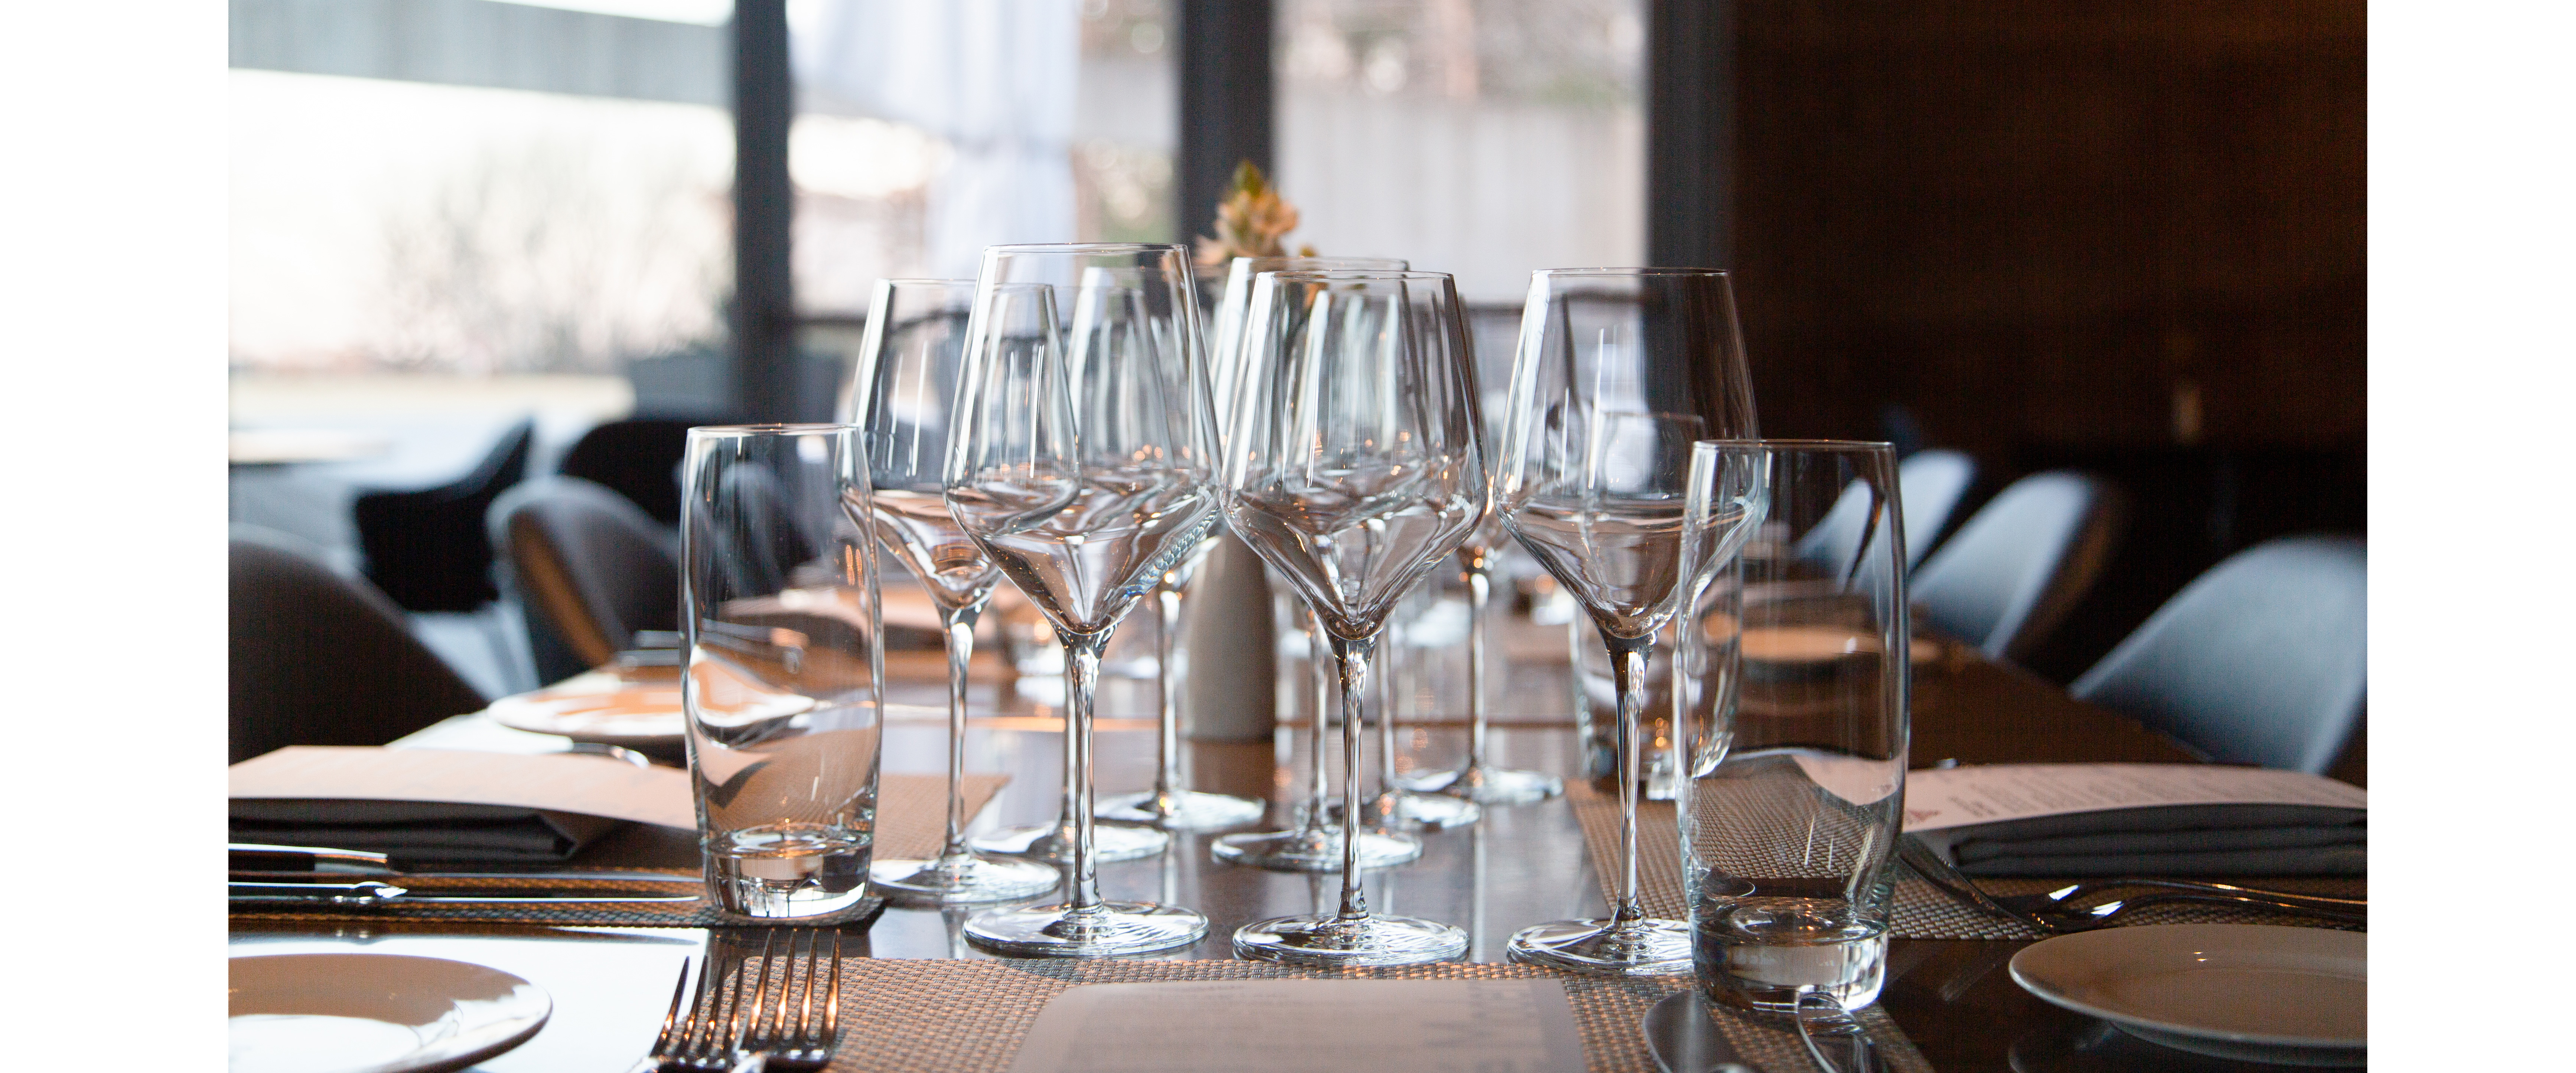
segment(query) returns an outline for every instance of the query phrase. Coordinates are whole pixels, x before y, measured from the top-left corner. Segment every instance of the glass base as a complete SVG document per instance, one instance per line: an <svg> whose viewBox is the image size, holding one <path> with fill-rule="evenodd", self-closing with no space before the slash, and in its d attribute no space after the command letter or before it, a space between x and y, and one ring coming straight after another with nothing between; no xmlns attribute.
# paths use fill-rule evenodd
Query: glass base
<svg viewBox="0 0 2576 1073"><path fill-rule="evenodd" d="M1100 800L1095 812L1097 819L1122 823L1148 824L1170 830L1202 831L1242 826L1258 822L1266 815L1267 807L1263 802L1228 795L1182 790L1172 795L1167 804L1169 812L1157 807L1159 795L1151 791L1118 795Z"/></svg>
<svg viewBox="0 0 2576 1073"><path fill-rule="evenodd" d="M1340 827L1324 826L1281 832L1248 833L1224 836L1216 840L1211 852L1217 861L1279 871L1338 872L1343 868L1344 845ZM1423 850L1419 840L1399 833L1363 832L1359 835L1359 865L1364 869L1380 869L1409 863L1419 858Z"/></svg>
<svg viewBox="0 0 2576 1073"><path fill-rule="evenodd" d="M1408 790L1459 798L1485 805L1518 805L1538 802L1563 794L1562 778L1533 771L1478 766L1459 771L1444 771L1413 779L1399 779L1398 784Z"/></svg>
<svg viewBox="0 0 2576 1073"><path fill-rule="evenodd" d="M1365 816L1372 826L1386 828L1413 826L1435 831L1462 827L1476 823L1482 818L1482 808L1474 802L1461 798L1398 791L1395 795L1381 794L1365 804ZM1340 802L1328 802L1325 814L1328 823L1338 823L1340 819Z"/></svg>
<svg viewBox="0 0 2576 1073"><path fill-rule="evenodd" d="M1101 957L1152 952L1190 945L1205 937L1209 921L1191 909L1149 903L1104 902L1076 912L1061 904L988 910L968 919L962 931L967 940L980 948L999 954L1026 957Z"/></svg>
<svg viewBox="0 0 2576 1073"><path fill-rule="evenodd" d="M1586 974L1624 977L1688 975L1693 971L1689 926L1679 921L1640 919L1618 929L1608 920L1559 921L1532 926L1515 933L1507 945L1508 957L1514 962Z"/></svg>
<svg viewBox="0 0 2576 1073"><path fill-rule="evenodd" d="M1312 967L1335 968L1401 965L1448 961L1464 955L1469 939L1464 929L1434 921L1398 916L1372 916L1350 921L1331 914L1282 917L1254 922L1237 929L1231 942L1237 957Z"/></svg>
<svg viewBox="0 0 2576 1073"><path fill-rule="evenodd" d="M960 904L1017 900L1042 895L1060 887L1062 875L1052 866L1030 860L995 859L963 854L931 860L879 860L871 866L870 883L891 901L906 904Z"/></svg>
<svg viewBox="0 0 2576 1073"><path fill-rule="evenodd" d="M978 853L1025 857L1057 864L1072 864L1073 850L1071 839L1056 825L1011 828L969 841L970 848ZM1159 854L1170 842L1169 834L1152 828L1094 824L1094 859L1100 863L1138 859Z"/></svg>
<svg viewBox="0 0 2576 1073"><path fill-rule="evenodd" d="M866 876L871 846L869 837L842 829L810 824L783 824L741 830L706 838L702 845L710 866L709 885L720 910L730 916L771 920L787 920L830 916L858 906L867 896Z"/></svg>

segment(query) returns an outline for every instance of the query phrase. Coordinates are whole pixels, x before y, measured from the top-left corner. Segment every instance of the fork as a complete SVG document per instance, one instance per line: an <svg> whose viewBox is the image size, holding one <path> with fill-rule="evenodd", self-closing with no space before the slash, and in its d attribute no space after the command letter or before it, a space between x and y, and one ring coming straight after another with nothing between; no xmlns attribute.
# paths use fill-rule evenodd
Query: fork
<svg viewBox="0 0 2576 1073"><path fill-rule="evenodd" d="M806 933L805 949L799 954L796 935L790 933L784 958L769 957L770 941L764 939L761 969L754 986L755 997L737 1051L745 1056L733 1073L808 1073L828 1066L837 1044L837 1010L841 954L838 931L829 932L829 961L820 959L826 931L817 929ZM780 967L775 1006L771 1004L767 980L773 963ZM798 989L796 967L805 966L803 987ZM823 994L819 1016L816 1009L817 990Z"/></svg>
<svg viewBox="0 0 2576 1073"><path fill-rule="evenodd" d="M1915 836L1905 834L1896 843L1900 859L1919 876L1953 896L1994 913L2021 921L2046 934L2065 934L2108 926L2119 914L2155 905L2176 903L2240 905L2346 923L2363 923L2365 918L2358 913L2320 905L2291 904L2258 895L2270 892L2239 894L2184 892L2158 893L2109 902L2083 910L2063 905L2083 883L2045 895L1998 897L1986 892ZM2096 890L2116 884L2102 884Z"/></svg>
<svg viewBox="0 0 2576 1073"><path fill-rule="evenodd" d="M1822 1073L1882 1073L1889 1068L1887 1060L1865 1030L1836 997L1811 985L1801 985L1797 990L1792 1020L1808 1056ZM1830 1061L1818 1041L1820 1036L1842 1044L1846 1060L1840 1063Z"/></svg>
<svg viewBox="0 0 2576 1073"><path fill-rule="evenodd" d="M720 975L711 956L701 963L695 994L685 1018L681 1016L683 998L690 994L690 962L684 958L668 1010L650 1052L631 1069L629 1073L666 1073L674 1070L713 1071L731 1068L735 1038L724 1031L718 1016L722 996L710 986L710 978Z"/></svg>

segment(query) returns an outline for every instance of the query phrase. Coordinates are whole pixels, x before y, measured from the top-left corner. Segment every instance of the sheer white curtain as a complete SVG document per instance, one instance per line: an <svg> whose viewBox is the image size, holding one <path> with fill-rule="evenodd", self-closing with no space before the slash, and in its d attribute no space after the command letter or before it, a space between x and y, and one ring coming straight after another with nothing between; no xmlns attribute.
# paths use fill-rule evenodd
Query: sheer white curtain
<svg viewBox="0 0 2576 1073"><path fill-rule="evenodd" d="M950 165L930 184L925 255L931 272L944 277L972 278L985 245L1075 240L1075 192L1070 161L1079 73L1079 0L822 0L801 13L792 41L797 78L810 97L833 108L921 127L949 142Z"/></svg>

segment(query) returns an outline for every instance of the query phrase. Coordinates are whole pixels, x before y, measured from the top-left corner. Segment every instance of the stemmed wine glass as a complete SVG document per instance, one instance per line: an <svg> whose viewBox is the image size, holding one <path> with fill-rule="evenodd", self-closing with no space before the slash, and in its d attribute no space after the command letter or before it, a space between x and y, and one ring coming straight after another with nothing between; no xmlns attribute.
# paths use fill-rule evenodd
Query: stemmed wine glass
<svg viewBox="0 0 2576 1073"><path fill-rule="evenodd" d="M1301 595L1335 660L1342 727L1345 818L1360 816L1363 709L1379 635L1391 606L1480 522L1488 503L1473 371L1453 282L1447 274L1391 271L1287 271L1258 276L1247 315L1239 390L1220 492L1229 524ZM1390 965L1445 960L1465 951L1464 931L1432 920L1369 914L1361 884L1360 838L1344 839L1339 912L1267 919L1242 926L1232 938L1237 956L1318 966Z"/></svg>
<svg viewBox="0 0 2576 1073"><path fill-rule="evenodd" d="M883 545L917 577L939 611L948 659L949 702L948 803L944 850L935 860L878 859L871 867L871 883L899 899L963 903L1008 900L1043 894L1061 880L1055 868L1038 862L978 856L966 846L963 776L968 676L976 623L1000 579L999 570L953 519L945 502L944 477L951 404L960 379L965 331L976 287L972 280L880 279L842 419L859 427L866 454L876 530Z"/></svg>
<svg viewBox="0 0 2576 1073"><path fill-rule="evenodd" d="M1722 272L1684 269L1573 269L1536 271L1526 300L1508 407L1509 425L1494 496L1507 529L1583 604L1608 648L1617 682L1618 784L1622 812L1623 890L1610 919L1558 921L1522 929L1507 944L1511 959L1579 972L1631 976L1689 973L1691 952L1687 924L1645 917L1638 895L1635 825L1641 767L1638 729L1655 635L1672 615L1683 586L1685 515L1694 441L1755 437L1752 397L1727 277Z"/></svg>
<svg viewBox="0 0 2576 1073"><path fill-rule="evenodd" d="M1053 624L1066 651L1068 788L1073 857L1062 904L987 910L966 922L967 939L990 950L1012 955L1089 957L1162 950L1195 942L1206 932L1207 918L1185 907L1101 900L1096 873L1092 775L1093 706L1103 653L1118 624L1142 595L1216 524L1213 442L1193 280L1185 248L1172 244L990 246L985 255L966 343L965 376L955 408L946 474L948 504L958 523ZM1067 337L1056 330L1058 296L1073 298L1073 329Z"/></svg>
<svg viewBox="0 0 2576 1073"><path fill-rule="evenodd" d="M1179 730L1179 700L1185 690L1178 642L1185 590L1223 532L1217 527L1157 580L1153 595L1158 618L1158 761L1155 787L1150 791L1119 795L1102 801L1097 818L1128 823L1150 824L1171 830L1208 830L1245 825L1259 820L1267 809L1263 802L1241 797L1188 789Z"/></svg>

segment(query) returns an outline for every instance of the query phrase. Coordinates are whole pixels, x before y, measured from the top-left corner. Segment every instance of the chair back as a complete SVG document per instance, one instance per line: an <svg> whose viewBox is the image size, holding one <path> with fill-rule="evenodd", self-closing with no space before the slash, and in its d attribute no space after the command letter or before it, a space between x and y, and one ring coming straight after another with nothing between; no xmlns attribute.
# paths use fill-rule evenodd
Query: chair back
<svg viewBox="0 0 2576 1073"><path fill-rule="evenodd" d="M1907 546L1906 565L1909 571L1914 570L1939 543L1953 515L1978 475L1974 458L1962 452L1945 449L1925 449L1906 456L1899 466L1898 483Z"/></svg>
<svg viewBox="0 0 2576 1073"><path fill-rule="evenodd" d="M587 431L565 454L557 468L562 475L584 479L619 492L664 526L677 526L681 504L677 471L684 455L687 429L695 425L718 424L722 421L669 417L646 417L606 422Z"/></svg>
<svg viewBox="0 0 2576 1073"><path fill-rule="evenodd" d="M534 420L528 417L507 430L475 468L455 481L428 489L370 491L355 497L353 511L367 579L403 608L414 611L474 611L498 596L490 576L492 552L484 530L484 515L495 498L524 477L534 437Z"/></svg>
<svg viewBox="0 0 2576 1073"><path fill-rule="evenodd" d="M2130 715L2218 761L2319 773L2327 772L2361 718L2366 698L2366 550L2363 541L2351 537L2309 536L2273 540L2229 557L2187 586L2071 686L2074 696Z"/></svg>
<svg viewBox="0 0 2576 1073"><path fill-rule="evenodd" d="M318 560L289 551L291 538L267 539L236 534L229 547L229 762L238 762L289 745L380 745L449 716L483 709L487 700L411 634L401 612L383 595L361 581L338 576Z"/></svg>
<svg viewBox="0 0 2576 1073"><path fill-rule="evenodd" d="M2021 478L1987 503L1912 577L1910 596L1928 626L1973 644L1991 658L2020 660L2036 649L2097 580L2110 556L2125 514L2124 497L2113 487L2094 477L2069 471L2050 471Z"/></svg>
<svg viewBox="0 0 2576 1073"><path fill-rule="evenodd" d="M494 503L489 520L492 543L503 550L509 578L525 611L541 677L550 682L609 662L617 652L631 647L637 630L677 630L679 572L675 532L659 524L628 498L597 483L573 477L548 477L522 484Z"/></svg>

